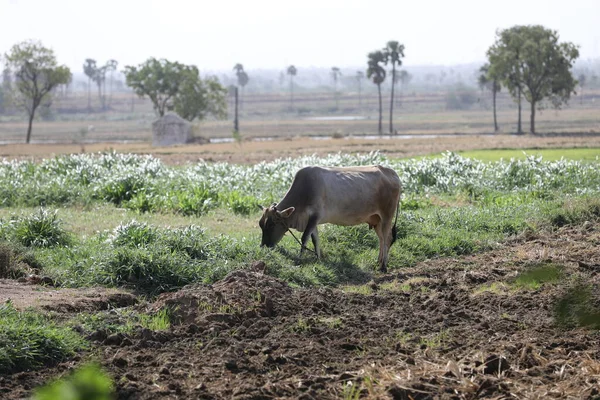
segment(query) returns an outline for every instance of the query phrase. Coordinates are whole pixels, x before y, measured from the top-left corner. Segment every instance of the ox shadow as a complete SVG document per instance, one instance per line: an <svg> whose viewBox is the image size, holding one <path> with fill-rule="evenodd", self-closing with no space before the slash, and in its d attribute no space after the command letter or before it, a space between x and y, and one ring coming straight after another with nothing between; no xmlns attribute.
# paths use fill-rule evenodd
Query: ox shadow
<svg viewBox="0 0 600 400"><path fill-rule="evenodd" d="M329 252L325 249L322 250L322 255L319 261L313 251L306 251L301 255L299 249L290 250L281 246L277 246L274 250L287 259L291 264L303 267L314 266L314 271L318 268L323 270L330 278L325 280L330 284L334 285L343 284L364 284L372 280L376 271L375 263L372 270L366 270L360 267L355 260L357 254L345 249Z"/></svg>

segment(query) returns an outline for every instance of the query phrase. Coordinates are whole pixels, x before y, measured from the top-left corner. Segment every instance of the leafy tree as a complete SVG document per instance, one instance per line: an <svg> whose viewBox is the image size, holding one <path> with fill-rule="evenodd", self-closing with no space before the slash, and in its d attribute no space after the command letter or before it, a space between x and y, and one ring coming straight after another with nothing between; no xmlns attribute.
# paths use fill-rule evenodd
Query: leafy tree
<svg viewBox="0 0 600 400"><path fill-rule="evenodd" d="M36 110L44 101L50 102L50 93L56 86L68 82L71 77L70 69L63 65L58 66L53 50L45 47L40 42L31 40L15 44L5 56L8 68L16 73L13 92L13 102L16 106L25 110L29 117L26 143L30 143L33 121Z"/></svg>
<svg viewBox="0 0 600 400"><path fill-rule="evenodd" d="M339 77L342 75L341 72L340 68L334 66L334 67L331 68L331 76L334 83L334 91L336 102L336 109L340 108L339 107L339 98L337 90L337 85Z"/></svg>
<svg viewBox="0 0 600 400"><path fill-rule="evenodd" d="M378 134L379 132L380 136L383 132L382 127L382 107L381 84L385 81L386 75L386 71L381 65L385 60L385 54L381 51L376 51L368 54L368 60L367 77L372 80L373 83L377 85L378 89L379 109Z"/></svg>
<svg viewBox="0 0 600 400"><path fill-rule="evenodd" d="M172 102L174 98L179 92L181 86L190 72L190 67L177 62L171 62L165 59L149 58L146 62L137 66L126 66L124 72L126 76L126 84L134 90L139 97L148 96L152 102L156 114L160 117L164 116L165 112L173 106Z"/></svg>
<svg viewBox="0 0 600 400"><path fill-rule="evenodd" d="M95 79L95 76L97 69L96 61L93 59L86 59L84 64L83 67L85 75L88 76L88 111L91 111L91 81Z"/></svg>
<svg viewBox="0 0 600 400"><path fill-rule="evenodd" d="M383 48L384 62L386 65L391 62L392 68L392 79L390 103L390 108L389 131L391 135L393 132L393 113L394 93L394 89L396 82L396 66L402 66L402 60L400 59L404 57L404 46L397 41L389 41L384 49Z"/></svg>
<svg viewBox="0 0 600 400"><path fill-rule="evenodd" d="M486 89L492 91L493 109L494 132L498 132L497 113L497 93L501 91L501 86L498 77L492 74L489 63L487 63L480 67L479 71L478 82L479 86L482 90Z"/></svg>
<svg viewBox="0 0 600 400"><path fill-rule="evenodd" d="M290 65L287 69L287 73L290 77L290 99L291 103L290 104L290 108L293 109L293 82L294 78L297 74L297 70L295 66L294 65Z"/></svg>
<svg viewBox="0 0 600 400"><path fill-rule="evenodd" d="M535 134L535 109L543 107L543 100L549 100L556 109L567 103L577 84L571 72L572 64L579 55L578 47L570 42L560 43L558 33L539 25L530 25L526 26L517 26L497 32L496 42L488 49L488 58L490 62L490 71L501 79L513 97L517 97L520 109L521 94L531 105L530 122L530 132ZM519 133L521 131L519 116Z"/></svg>
<svg viewBox="0 0 600 400"><path fill-rule="evenodd" d="M357 82L358 88L359 108L362 108L362 100L361 96L362 84L362 80L363 80L365 76L364 72L360 71L357 71L355 77L355 78Z"/></svg>
<svg viewBox="0 0 600 400"><path fill-rule="evenodd" d="M202 120L211 115L219 119L227 118L227 105L226 100L227 90L219 82L217 77L208 77L202 80L196 66L190 66L185 78L182 83L178 92L174 98L173 104L175 112L183 118L191 121L195 119Z"/></svg>
<svg viewBox="0 0 600 400"><path fill-rule="evenodd" d="M181 117L191 121L196 118L202 119L211 114L218 118L224 117L226 108L226 90L220 84L217 78L212 77L202 80L197 67L161 59L150 58L144 63L138 66L125 66L126 83L140 97L147 96L151 99L156 113L159 117L163 117L167 110L174 109Z"/></svg>

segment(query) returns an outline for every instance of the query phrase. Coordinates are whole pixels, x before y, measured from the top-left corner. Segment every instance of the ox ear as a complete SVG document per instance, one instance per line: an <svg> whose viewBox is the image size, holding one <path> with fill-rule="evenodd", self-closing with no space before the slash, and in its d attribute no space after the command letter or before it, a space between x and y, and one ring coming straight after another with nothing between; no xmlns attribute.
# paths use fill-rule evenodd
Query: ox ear
<svg viewBox="0 0 600 400"><path fill-rule="evenodd" d="M283 218L287 218L295 211L295 207L290 207L280 212L278 212L278 215Z"/></svg>
<svg viewBox="0 0 600 400"><path fill-rule="evenodd" d="M265 209L265 207L261 206L263 205L257 204L257 207L262 211L266 210Z"/></svg>

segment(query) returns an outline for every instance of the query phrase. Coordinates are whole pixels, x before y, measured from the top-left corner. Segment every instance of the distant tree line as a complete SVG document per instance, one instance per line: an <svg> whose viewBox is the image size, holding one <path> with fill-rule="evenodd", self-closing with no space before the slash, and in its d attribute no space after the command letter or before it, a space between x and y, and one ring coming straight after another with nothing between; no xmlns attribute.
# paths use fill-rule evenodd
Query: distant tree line
<svg viewBox="0 0 600 400"><path fill-rule="evenodd" d="M519 25L497 31L495 41L486 52L487 62L479 68L477 83L482 90L491 92L494 132L501 130L497 112L497 95L505 89L517 105L517 132L522 133L522 104L524 99L529 105L529 132L535 133L536 111L549 107L559 108L566 104L578 88L580 96L588 87L598 85L598 76L587 70L578 71L576 80L572 66L579 55L578 46L568 42L560 42L557 32L539 25ZM149 98L157 115L161 116L171 109L187 120L202 119L208 117L225 118L227 114L226 91L216 76L201 77L197 67L163 59L150 58L145 62L136 66L125 66L124 71L127 86L138 96ZM33 121L39 110L48 110L52 104L52 94L67 89L72 82L72 73L66 66L58 64L53 51L45 47L39 42L30 40L15 45L3 56L2 83L0 87L0 112L4 112L8 104L25 112L29 119L26 142L30 142ZM390 74L389 121L388 130L390 134L398 133L394 128L394 112L401 103L403 89L414 77L401 67L405 54L405 45L391 39L380 49L368 53L366 70L346 75L335 65L328 70L337 112L340 107L340 82L356 85L359 109L362 109L363 81L366 77L376 86L378 103L378 133L383 134L383 109L382 86ZM118 64L117 60L109 60L103 64L89 57L83 64L83 71L87 79L88 111L92 111L92 84L96 87L98 100L102 111L110 110ZM446 108L451 109L469 106L477 101L476 93L467 87L459 85L446 93ZM289 110L294 111L297 69L293 63L280 73L279 83L284 89L286 74L289 85ZM237 63L234 68L236 87L240 89L242 106L246 87L251 80L242 63ZM447 73L443 69L437 78L430 73L425 76L425 82L432 79L438 82L461 82L460 74L451 69Z"/></svg>

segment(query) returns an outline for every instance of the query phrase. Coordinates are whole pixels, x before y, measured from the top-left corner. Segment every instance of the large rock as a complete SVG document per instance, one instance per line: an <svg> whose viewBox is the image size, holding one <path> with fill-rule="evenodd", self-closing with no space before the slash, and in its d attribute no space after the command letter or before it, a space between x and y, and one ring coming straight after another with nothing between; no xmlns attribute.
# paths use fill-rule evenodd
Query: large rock
<svg viewBox="0 0 600 400"><path fill-rule="evenodd" d="M190 123L176 114L174 113L168 113L152 123L153 135L153 146L167 146L187 143L190 139L192 131L192 127Z"/></svg>

